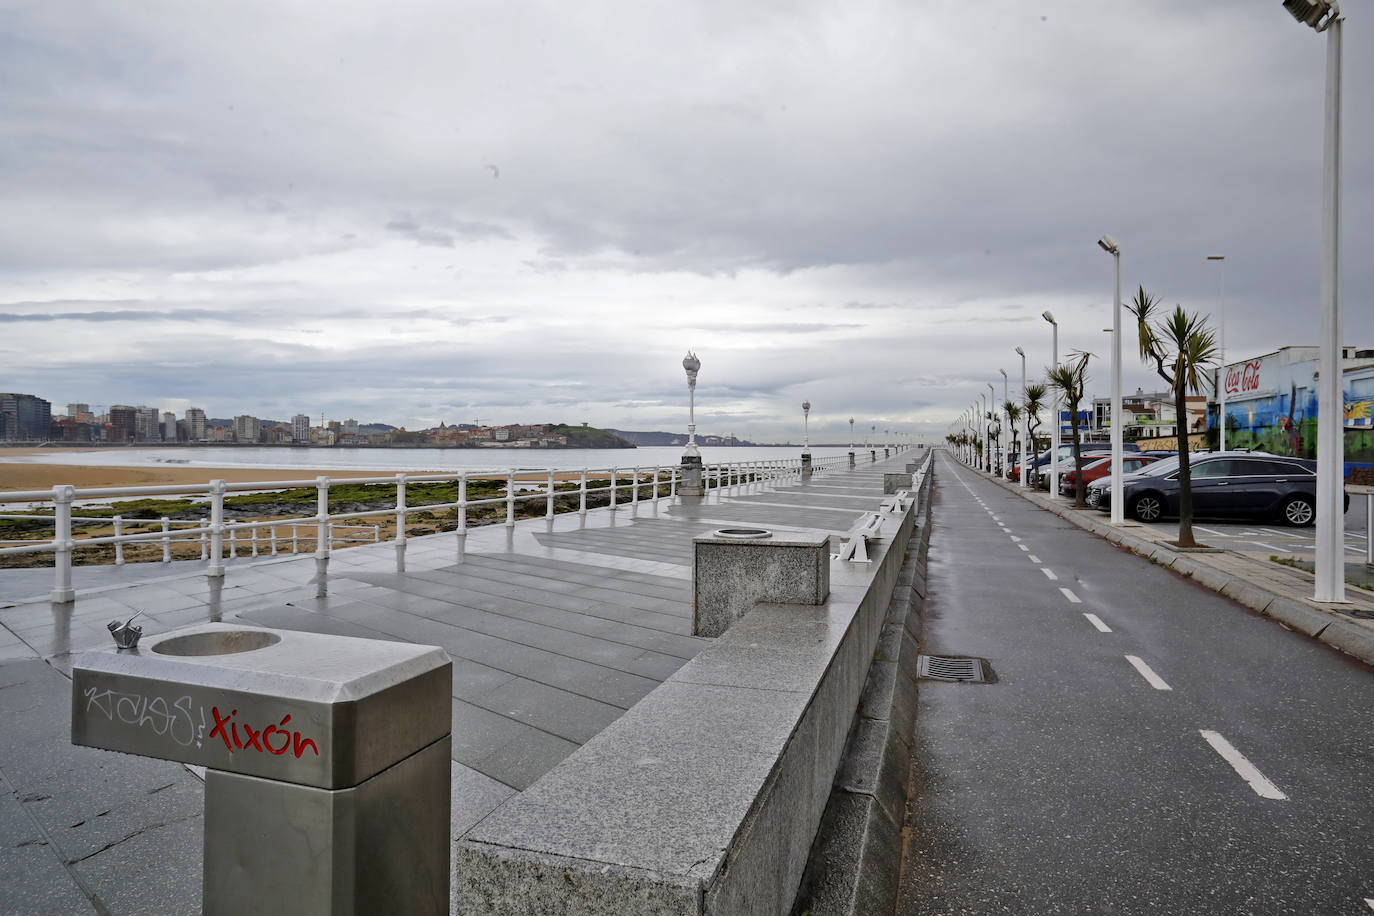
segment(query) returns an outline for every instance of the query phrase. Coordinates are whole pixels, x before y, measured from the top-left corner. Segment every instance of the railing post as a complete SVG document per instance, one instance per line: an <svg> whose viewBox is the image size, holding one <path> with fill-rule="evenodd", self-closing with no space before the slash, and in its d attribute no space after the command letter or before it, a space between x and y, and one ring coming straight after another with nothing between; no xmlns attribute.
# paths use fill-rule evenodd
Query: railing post
<svg viewBox="0 0 1374 916"><path fill-rule="evenodd" d="M581 472L580 478L579 501L579 515L585 517L587 513L587 497L588 471L584 468Z"/></svg>
<svg viewBox="0 0 1374 916"><path fill-rule="evenodd" d="M330 484L330 479L326 476L320 476L316 478L317 496L317 504L316 527L317 531L315 559L317 568L316 585L316 598L323 598L327 596L327 571L330 549L329 512L328 500Z"/></svg>
<svg viewBox="0 0 1374 916"><path fill-rule="evenodd" d="M277 527L274 523L269 529L270 533L270 552L272 556L276 556L278 553L278 531Z"/></svg>
<svg viewBox="0 0 1374 916"><path fill-rule="evenodd" d="M406 527L407 505L407 479L404 473L396 474L396 532L395 543L397 572L405 572L405 553L407 544Z"/></svg>
<svg viewBox="0 0 1374 916"><path fill-rule="evenodd" d="M515 523L515 480L516 472L512 468L508 473L507 479L506 510L506 517L505 526L508 528L513 528Z"/></svg>
<svg viewBox="0 0 1374 916"><path fill-rule="evenodd" d="M467 534L467 475L461 472L458 476L458 524L456 535L461 549Z"/></svg>
<svg viewBox="0 0 1374 916"><path fill-rule="evenodd" d="M73 547L71 512L75 490L71 485L59 485L53 487L53 497L55 510L54 559L55 576L54 587L50 597L51 602L57 604L72 603L76 597L72 583L71 563Z"/></svg>
<svg viewBox="0 0 1374 916"><path fill-rule="evenodd" d="M114 545L115 547L115 566L125 566L124 546L122 541L116 540ZM118 514L113 517L114 536L118 538L122 537L123 529L123 518Z"/></svg>
<svg viewBox="0 0 1374 916"><path fill-rule="evenodd" d="M555 512L555 473L551 468L548 472L548 494L546 500L546 519L552 524Z"/></svg>
<svg viewBox="0 0 1374 916"><path fill-rule="evenodd" d="M255 525L250 529L251 547L251 556L256 558L259 554L259 547L258 543L259 537L259 528Z"/></svg>
<svg viewBox="0 0 1374 916"><path fill-rule="evenodd" d="M632 497L631 502L632 512L636 510L639 501L640 469L636 466L633 470L633 474Z"/></svg>
<svg viewBox="0 0 1374 916"><path fill-rule="evenodd" d="M296 523L291 526L291 554L298 554L298 542L299 544L298 526Z"/></svg>
<svg viewBox="0 0 1374 916"><path fill-rule="evenodd" d="M653 491L652 502L656 511L659 500L659 484L661 467L655 466L653 474L653 482L652 480Z"/></svg>
<svg viewBox="0 0 1374 916"><path fill-rule="evenodd" d="M237 529L230 527L228 533L228 550L230 559L237 558L236 547L237 549Z"/></svg>
<svg viewBox="0 0 1374 916"><path fill-rule="evenodd" d="M617 510L616 500L617 480L617 468L610 468L610 497L609 508L612 513Z"/></svg>
<svg viewBox="0 0 1374 916"><path fill-rule="evenodd" d="M669 475L669 482L670 488L669 499L673 501L676 497L678 475L679 471L675 468L670 468Z"/></svg>
<svg viewBox="0 0 1374 916"><path fill-rule="evenodd" d="M200 548L200 559L203 561L207 559L208 555L207 534L205 531L201 531L199 536Z"/></svg>
<svg viewBox="0 0 1374 916"><path fill-rule="evenodd" d="M167 563L171 562L170 541L170 519L165 516L161 518L161 528L163 536L161 539L162 553L162 562Z"/></svg>
<svg viewBox="0 0 1374 916"><path fill-rule="evenodd" d="M223 513L226 482L220 479L210 481L211 510L210 521L210 554L207 578L222 578L224 574L223 540L224 528Z"/></svg>

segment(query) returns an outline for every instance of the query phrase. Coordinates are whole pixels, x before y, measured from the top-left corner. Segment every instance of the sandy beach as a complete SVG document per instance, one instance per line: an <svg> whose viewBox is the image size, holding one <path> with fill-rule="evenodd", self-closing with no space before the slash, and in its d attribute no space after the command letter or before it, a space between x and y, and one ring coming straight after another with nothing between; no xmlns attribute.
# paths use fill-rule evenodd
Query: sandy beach
<svg viewBox="0 0 1374 916"><path fill-rule="evenodd" d="M231 483L291 480L311 480L319 476L327 476L334 480L383 477L403 473L413 477L427 472L374 469L364 470L233 467L229 468L161 466L154 467L82 466L67 464L19 463L0 462L0 491L22 491L47 490L56 485L69 485L82 488L200 484L219 478ZM55 448L0 448L0 458L23 457L53 453ZM555 476L560 480L577 479L577 473L561 472ZM530 474L527 479L545 479L540 475Z"/></svg>

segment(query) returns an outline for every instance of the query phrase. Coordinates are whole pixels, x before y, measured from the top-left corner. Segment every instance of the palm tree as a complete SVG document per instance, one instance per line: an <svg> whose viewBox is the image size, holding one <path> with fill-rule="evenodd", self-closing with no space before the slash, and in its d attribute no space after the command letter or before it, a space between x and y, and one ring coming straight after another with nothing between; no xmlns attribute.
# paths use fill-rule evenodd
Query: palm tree
<svg viewBox="0 0 1374 916"><path fill-rule="evenodd" d="M1091 353L1076 351L1056 367L1048 367L1046 371L1049 386L1062 394L1071 416L1072 442L1076 477L1075 508L1086 508L1083 463L1080 447L1079 416L1079 404L1085 395L1087 367Z"/></svg>
<svg viewBox="0 0 1374 916"><path fill-rule="evenodd" d="M1007 451L1006 469L1004 473L1015 466L1020 447L1019 438L1019 420L1021 416L1021 407L1011 400L1007 400L1002 407L1010 428L1009 432L1010 446Z"/></svg>
<svg viewBox="0 0 1374 916"><path fill-rule="evenodd" d="M1160 304L1158 299L1149 295L1141 285L1136 296L1127 307L1137 320L1140 356L1143 362L1154 362L1158 374L1169 386L1174 396L1179 460L1179 529L1177 545L1181 547L1197 547L1192 530L1193 509L1188 445L1187 396L1190 391L1196 393L1210 381L1205 368L1216 356L1215 336L1200 314L1187 314L1179 304L1169 315L1159 315Z"/></svg>
<svg viewBox="0 0 1374 916"><path fill-rule="evenodd" d="M1026 386L1023 404L1027 418L1029 449L1033 461L1036 453L1036 431L1041 423L1039 413L1043 409L1047 386L1042 383L1033 383ZM1031 482L1031 487L1038 488L1040 475L1038 462L1034 466L1033 478Z"/></svg>

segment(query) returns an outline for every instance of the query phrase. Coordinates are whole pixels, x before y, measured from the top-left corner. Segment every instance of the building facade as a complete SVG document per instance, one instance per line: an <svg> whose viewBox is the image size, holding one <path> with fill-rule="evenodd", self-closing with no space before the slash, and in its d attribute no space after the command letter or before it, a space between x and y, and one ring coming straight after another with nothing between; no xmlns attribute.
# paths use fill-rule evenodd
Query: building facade
<svg viewBox="0 0 1374 916"><path fill-rule="evenodd" d="M0 392L0 441L46 441L50 439L52 420L50 401L29 394Z"/></svg>
<svg viewBox="0 0 1374 916"><path fill-rule="evenodd" d="M239 415L234 418L233 425L233 437L235 442L254 443L259 441L261 429L259 419L249 415Z"/></svg>
<svg viewBox="0 0 1374 916"><path fill-rule="evenodd" d="M309 445L311 440L310 425L310 419L308 415L302 414L297 414L292 419L292 427L291 438L293 443Z"/></svg>
<svg viewBox="0 0 1374 916"><path fill-rule="evenodd" d="M1303 458L1316 458L1318 347L1287 347L1246 361L1229 364L1216 372L1214 380L1224 384L1226 393L1225 416L1227 448L1246 448ZM1346 472L1353 483L1374 483L1374 350L1343 348L1343 418ZM1210 406L1208 426L1213 436L1219 428L1220 403L1215 400Z"/></svg>
<svg viewBox="0 0 1374 916"><path fill-rule="evenodd" d="M185 422L188 441L195 442L204 441L209 438L206 415L203 409L192 407L185 410Z"/></svg>

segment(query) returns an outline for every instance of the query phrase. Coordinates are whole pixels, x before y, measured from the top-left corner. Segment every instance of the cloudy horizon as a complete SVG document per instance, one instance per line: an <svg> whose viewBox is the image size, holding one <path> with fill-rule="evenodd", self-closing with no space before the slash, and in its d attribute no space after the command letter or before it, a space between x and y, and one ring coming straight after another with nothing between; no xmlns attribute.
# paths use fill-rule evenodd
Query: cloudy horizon
<svg viewBox="0 0 1374 916"><path fill-rule="evenodd" d="M1224 253L1227 361L1317 341L1325 39L1294 22L1278 1L945 4L899 2L413 3L390 4L3 4L0 14L0 387L66 403L130 404L286 419L297 413L421 428L446 423L580 422L633 431L686 427L685 352L702 358L696 413L700 432L767 441L799 437L801 400L810 400L812 438L842 441L849 420L936 438L1005 368L1017 388L1021 345L1033 380L1051 360L1046 308L1060 321L1060 352L1093 351L1091 392L1107 394L1112 262L1094 243L1105 232L1121 241L1124 296L1141 284L1168 303L1219 316L1221 271L1205 256ZM1374 45L1368 10L1347 5L1344 82L1344 341L1374 348L1370 149ZM1161 386L1124 343L1125 390Z"/></svg>

